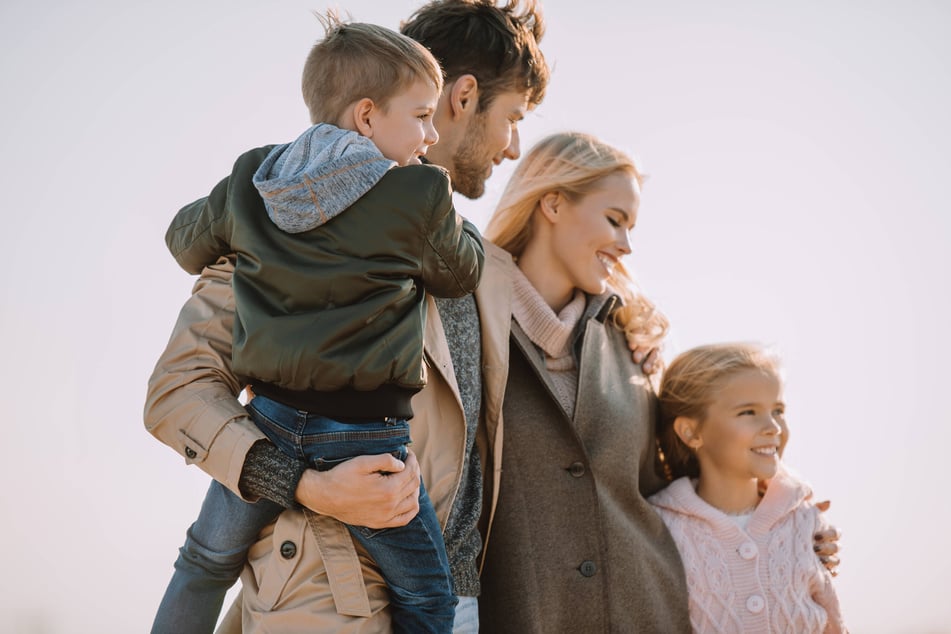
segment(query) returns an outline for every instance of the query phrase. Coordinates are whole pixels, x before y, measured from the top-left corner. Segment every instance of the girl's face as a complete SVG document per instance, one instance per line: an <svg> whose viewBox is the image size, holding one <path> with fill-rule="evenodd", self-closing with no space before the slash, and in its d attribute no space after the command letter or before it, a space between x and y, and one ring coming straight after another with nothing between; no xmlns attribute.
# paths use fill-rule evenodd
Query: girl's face
<svg viewBox="0 0 951 634"><path fill-rule="evenodd" d="M739 372L722 381L705 419L693 432L694 437L685 439L689 446L693 441L700 467L701 478L722 486L741 481L747 483L752 479L769 479L777 473L782 431L785 427L781 382L773 375L752 369Z"/></svg>
<svg viewBox="0 0 951 634"><path fill-rule="evenodd" d="M553 261L549 263L549 275L571 288L577 288L594 295L605 292L610 273L621 257L631 253L629 234L635 225L640 197L639 185L634 178L624 172L617 172L603 178L592 192L573 202L559 194L555 210L550 253Z"/></svg>

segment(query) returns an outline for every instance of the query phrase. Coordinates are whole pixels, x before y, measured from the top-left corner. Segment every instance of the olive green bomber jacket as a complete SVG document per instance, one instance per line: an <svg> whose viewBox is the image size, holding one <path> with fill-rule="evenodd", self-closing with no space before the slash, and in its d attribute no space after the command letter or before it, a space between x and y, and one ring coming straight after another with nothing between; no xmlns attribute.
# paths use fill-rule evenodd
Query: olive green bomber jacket
<svg viewBox="0 0 951 634"><path fill-rule="evenodd" d="M314 230L293 234L283 232L272 223L251 178L271 149L265 146L248 152L237 159L231 175L220 182L208 196L181 209L166 234L167 245L184 269L195 274L222 254L237 253L237 265L233 283L237 309L234 331L234 372L249 379L301 391L374 390L387 383L415 390L426 384L422 358L422 335L425 325L424 290L436 296L457 297L476 290L484 262L484 251L477 228L454 212L446 170L426 164L390 169L377 184L342 213Z"/></svg>

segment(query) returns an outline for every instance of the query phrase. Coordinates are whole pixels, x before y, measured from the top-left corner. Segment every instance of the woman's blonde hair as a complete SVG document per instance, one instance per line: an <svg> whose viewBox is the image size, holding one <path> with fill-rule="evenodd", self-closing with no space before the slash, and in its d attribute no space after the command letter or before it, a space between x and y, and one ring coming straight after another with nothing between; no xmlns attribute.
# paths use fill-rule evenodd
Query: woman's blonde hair
<svg viewBox="0 0 951 634"><path fill-rule="evenodd" d="M485 237L516 257L521 255L532 236L531 218L544 195L557 191L571 201L576 201L595 191L603 178L618 173L627 174L641 185L643 178L632 157L588 134L577 132L562 132L546 137L531 149L516 168L485 231ZM658 347L668 329L668 320L641 292L623 264L619 263L612 270L608 283L611 289L620 297L622 305L612 315L613 324L627 335L628 340L638 345Z"/></svg>
<svg viewBox="0 0 951 634"><path fill-rule="evenodd" d="M753 370L781 379L781 368L778 356L757 343L722 343L695 347L677 356L665 371L660 385L659 396L659 413L656 432L667 477L673 479L684 476L695 477L699 476L699 465L695 455L678 436L674 429L674 421L679 417L691 418L703 424L709 409L724 381L742 371Z"/></svg>

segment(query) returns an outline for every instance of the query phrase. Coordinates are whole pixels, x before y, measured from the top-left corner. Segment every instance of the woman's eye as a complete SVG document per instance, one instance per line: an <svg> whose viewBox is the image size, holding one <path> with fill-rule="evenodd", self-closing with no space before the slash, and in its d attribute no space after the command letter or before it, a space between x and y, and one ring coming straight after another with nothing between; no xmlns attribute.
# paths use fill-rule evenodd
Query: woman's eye
<svg viewBox="0 0 951 634"><path fill-rule="evenodd" d="M748 416L755 415L755 414L754 410L750 409L746 409L739 412L740 417L741 416Z"/></svg>
<svg viewBox="0 0 951 634"><path fill-rule="evenodd" d="M617 228L621 227L621 223L609 216L608 219L609 223L613 226L611 227Z"/></svg>

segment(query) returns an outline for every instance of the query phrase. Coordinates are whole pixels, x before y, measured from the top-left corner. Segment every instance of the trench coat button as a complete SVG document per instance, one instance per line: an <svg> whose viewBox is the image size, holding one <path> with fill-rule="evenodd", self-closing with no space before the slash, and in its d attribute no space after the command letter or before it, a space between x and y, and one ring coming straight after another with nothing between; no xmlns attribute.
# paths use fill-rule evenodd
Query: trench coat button
<svg viewBox="0 0 951 634"><path fill-rule="evenodd" d="M289 540L283 542L280 547L280 552L282 557L286 559L292 559L297 553L297 547L295 543Z"/></svg>
<svg viewBox="0 0 951 634"><path fill-rule="evenodd" d="M738 553L743 559L748 560L754 559L758 554L758 550L755 544L751 542L746 542L741 545L738 549Z"/></svg>
<svg viewBox="0 0 951 634"><path fill-rule="evenodd" d="M596 564L593 561L587 560L580 565L579 570L582 575L586 577L591 577L595 575L597 570Z"/></svg>
<svg viewBox="0 0 951 634"><path fill-rule="evenodd" d="M568 470L570 474L574 477L579 478L585 474L586 470L585 466L582 462L578 461L571 464Z"/></svg>
<svg viewBox="0 0 951 634"><path fill-rule="evenodd" d="M197 454L191 447L186 447L185 450L185 454L189 459L193 459L196 458Z"/></svg>
<svg viewBox="0 0 951 634"><path fill-rule="evenodd" d="M758 614L764 609L765 605L765 600L759 595L751 595L746 602L746 606L749 611L754 614Z"/></svg>

